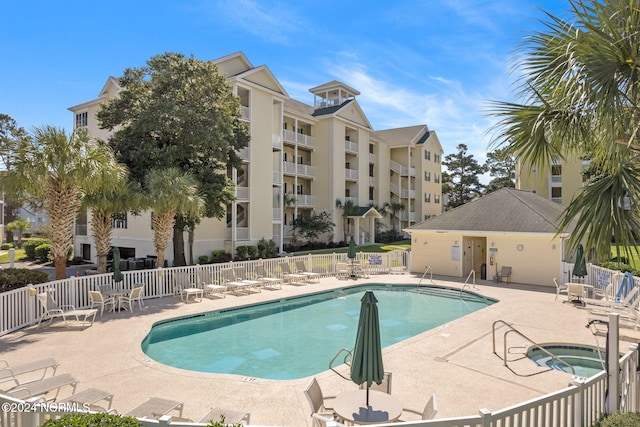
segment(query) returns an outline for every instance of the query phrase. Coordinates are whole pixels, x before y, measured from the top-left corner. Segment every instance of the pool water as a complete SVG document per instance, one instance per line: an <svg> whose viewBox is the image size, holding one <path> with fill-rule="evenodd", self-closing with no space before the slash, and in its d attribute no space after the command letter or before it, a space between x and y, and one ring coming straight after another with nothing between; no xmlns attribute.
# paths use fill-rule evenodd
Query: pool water
<svg viewBox="0 0 640 427"><path fill-rule="evenodd" d="M573 371L563 363L551 357L538 348L532 348L526 353L528 357L540 366L547 367L587 378L597 374L604 370L605 350L594 347L577 345L557 345L541 345L544 349L553 354L564 362L572 366Z"/></svg>
<svg viewBox="0 0 640 427"><path fill-rule="evenodd" d="M352 349L355 343L361 300L365 290L373 290L377 299L383 347L396 343L490 305L496 301L473 294L445 288L419 288L412 286L368 285L316 294L247 307L207 313L192 317L162 322L155 325L142 343L142 349L152 359L170 366L194 371L235 374L266 379L294 379L313 375L328 369L330 361L342 349Z"/></svg>

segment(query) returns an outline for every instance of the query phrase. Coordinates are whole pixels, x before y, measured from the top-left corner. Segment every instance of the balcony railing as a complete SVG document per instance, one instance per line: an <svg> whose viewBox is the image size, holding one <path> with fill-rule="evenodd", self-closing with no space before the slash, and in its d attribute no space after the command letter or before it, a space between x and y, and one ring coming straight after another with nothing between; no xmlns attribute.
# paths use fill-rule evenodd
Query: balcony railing
<svg viewBox="0 0 640 427"><path fill-rule="evenodd" d="M243 160L249 161L250 159L250 151L248 147L238 150L238 156Z"/></svg>
<svg viewBox="0 0 640 427"><path fill-rule="evenodd" d="M282 219L282 210L279 208L273 208L272 211L272 221L281 221Z"/></svg>
<svg viewBox="0 0 640 427"><path fill-rule="evenodd" d="M370 176L369 179L369 186L376 186L376 178Z"/></svg>
<svg viewBox="0 0 640 427"><path fill-rule="evenodd" d="M551 178L551 182L557 184L561 184L562 182L562 176L558 175L552 175Z"/></svg>
<svg viewBox="0 0 640 427"><path fill-rule="evenodd" d="M251 119L251 112L250 107L246 106L242 106L240 107L242 115L241 118L247 121L250 121Z"/></svg>
<svg viewBox="0 0 640 427"><path fill-rule="evenodd" d="M314 137L307 135L298 133L288 130L284 130L284 139L286 142L295 143L305 146L310 147L314 147L315 145Z"/></svg>
<svg viewBox="0 0 640 427"><path fill-rule="evenodd" d="M312 195L305 195L297 194L296 196L295 194L296 201L296 205L299 206L314 206L315 204L315 197Z"/></svg>
<svg viewBox="0 0 640 427"><path fill-rule="evenodd" d="M88 226L85 224L76 224L75 227L75 234L78 236L86 236L87 234Z"/></svg>
<svg viewBox="0 0 640 427"><path fill-rule="evenodd" d="M285 174L296 175L302 175L311 177L315 176L315 169L313 166L295 163L289 162L283 162L283 171Z"/></svg>
<svg viewBox="0 0 640 427"><path fill-rule="evenodd" d="M400 220L403 221L416 221L416 212L400 212Z"/></svg>
<svg viewBox="0 0 640 427"><path fill-rule="evenodd" d="M272 173L272 183L275 184L282 184L282 180L281 173L276 171Z"/></svg>
<svg viewBox="0 0 640 427"><path fill-rule="evenodd" d="M359 204L358 198L354 197L345 197L345 202L349 202L349 201L353 203L353 205L358 206Z"/></svg>
<svg viewBox="0 0 640 427"><path fill-rule="evenodd" d="M414 167L411 167L405 166L395 161L391 160L390 163L390 168L395 172L401 175L402 176L415 176L416 171Z"/></svg>
<svg viewBox="0 0 640 427"><path fill-rule="evenodd" d="M281 136L276 134L272 134L272 147L281 149L283 146L283 144Z"/></svg>
<svg viewBox="0 0 640 427"><path fill-rule="evenodd" d="M250 197L249 196L250 192L248 187L236 187L236 196L238 200L247 201L248 201Z"/></svg>
<svg viewBox="0 0 640 427"><path fill-rule="evenodd" d="M354 153L358 153L359 150L358 143L353 142L348 140L345 140L345 150Z"/></svg>
<svg viewBox="0 0 640 427"><path fill-rule="evenodd" d="M236 230L236 239L234 240L249 240L249 228L247 227L237 227ZM226 228L226 240L232 240L232 231L234 231L230 228Z"/></svg>
<svg viewBox="0 0 640 427"><path fill-rule="evenodd" d="M416 194L415 190L411 190L407 189L396 184L391 183L390 185L390 189L393 194L397 195L402 198L415 198L415 194Z"/></svg>
<svg viewBox="0 0 640 427"><path fill-rule="evenodd" d="M376 163L376 158L375 154L371 153L369 153L369 163L374 164Z"/></svg>
<svg viewBox="0 0 640 427"><path fill-rule="evenodd" d="M354 180L358 180L359 174L358 175L358 170L350 169L346 168L348 169L345 169L345 179Z"/></svg>

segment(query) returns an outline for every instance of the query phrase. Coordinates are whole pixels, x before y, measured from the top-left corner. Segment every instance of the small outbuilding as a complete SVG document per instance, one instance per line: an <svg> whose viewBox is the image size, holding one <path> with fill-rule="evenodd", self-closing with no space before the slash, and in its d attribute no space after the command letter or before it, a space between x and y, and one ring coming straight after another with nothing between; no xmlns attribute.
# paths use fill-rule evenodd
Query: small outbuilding
<svg viewBox="0 0 640 427"><path fill-rule="evenodd" d="M434 274L466 278L473 270L477 279L495 280L503 266L511 267L510 282L554 286L553 277L561 279L563 275L563 262L566 258L567 240L574 228L558 233L564 207L531 192L508 188L504 188L405 229L411 236L411 271L417 273L424 272L429 266Z"/></svg>

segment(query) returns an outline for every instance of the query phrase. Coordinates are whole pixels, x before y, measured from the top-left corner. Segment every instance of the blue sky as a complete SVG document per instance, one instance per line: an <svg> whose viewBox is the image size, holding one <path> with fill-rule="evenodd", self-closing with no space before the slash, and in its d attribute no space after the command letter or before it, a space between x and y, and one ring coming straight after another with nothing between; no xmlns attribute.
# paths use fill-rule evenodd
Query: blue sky
<svg viewBox="0 0 640 427"><path fill-rule="evenodd" d="M392 1L304 0L243 0L225 1L207 0L49 1L22 0L5 2L0 19L0 39L2 47L0 70L0 113L8 114L26 129L45 124L71 129L73 122L69 107L96 98L109 75L119 77L125 68L142 66L151 56L167 51L184 53L206 61L242 50L254 66L266 64L293 98L312 105L314 99L307 89L334 79L344 82L362 92L358 99L375 130L422 124L437 132L446 154L454 153L457 144L464 143L479 162L484 162L489 139L486 133L492 122L485 114L488 100L511 100L514 76L511 72L513 53L524 36L541 27L539 20L546 18L542 10L565 16L569 4L565 1L539 0L396 0Z"/></svg>

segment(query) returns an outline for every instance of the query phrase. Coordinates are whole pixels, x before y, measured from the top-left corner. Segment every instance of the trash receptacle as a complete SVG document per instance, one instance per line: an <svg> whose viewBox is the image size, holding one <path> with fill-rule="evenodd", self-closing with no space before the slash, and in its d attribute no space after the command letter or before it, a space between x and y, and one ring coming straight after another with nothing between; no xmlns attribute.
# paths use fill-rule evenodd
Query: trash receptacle
<svg viewBox="0 0 640 427"><path fill-rule="evenodd" d="M481 280L486 280L487 268L486 263L481 265Z"/></svg>

